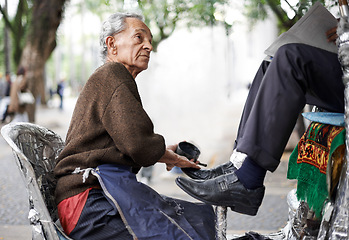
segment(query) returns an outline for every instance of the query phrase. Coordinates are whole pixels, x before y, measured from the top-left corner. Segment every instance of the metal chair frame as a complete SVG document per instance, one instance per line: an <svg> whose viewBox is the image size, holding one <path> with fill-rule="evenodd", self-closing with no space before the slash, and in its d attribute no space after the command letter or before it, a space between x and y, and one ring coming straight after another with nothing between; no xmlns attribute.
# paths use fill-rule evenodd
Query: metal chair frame
<svg viewBox="0 0 349 240"><path fill-rule="evenodd" d="M2 127L1 134L10 146L14 154L15 160L29 195L29 213L28 217L32 228L32 239L39 240L56 240L69 239L57 223L58 219L57 209L54 198L54 192L56 184L56 180L53 174L53 170L55 166L57 158L64 146L64 141L56 134L52 131L46 128L30 123L11 123Z"/></svg>

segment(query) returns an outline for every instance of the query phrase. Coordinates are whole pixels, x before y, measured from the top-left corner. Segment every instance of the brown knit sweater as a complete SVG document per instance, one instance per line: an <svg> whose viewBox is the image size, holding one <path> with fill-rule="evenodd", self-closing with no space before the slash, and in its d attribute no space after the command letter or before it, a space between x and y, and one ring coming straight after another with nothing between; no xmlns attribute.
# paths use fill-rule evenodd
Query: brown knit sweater
<svg viewBox="0 0 349 240"><path fill-rule="evenodd" d="M154 164L162 157L165 152L165 142L162 136L154 133L153 129L153 125L147 114L143 108L135 81L132 76L122 64L116 63L106 63L94 72L85 85L78 99L71 121L66 140L66 145L59 157L55 170L55 175L58 179L56 190L56 203L82 192L90 187L99 186L97 178L90 175L84 184L82 181L82 174L71 174L77 168L83 169L90 168L94 168L102 164L111 163L132 166L136 173L143 166L149 166Z"/></svg>

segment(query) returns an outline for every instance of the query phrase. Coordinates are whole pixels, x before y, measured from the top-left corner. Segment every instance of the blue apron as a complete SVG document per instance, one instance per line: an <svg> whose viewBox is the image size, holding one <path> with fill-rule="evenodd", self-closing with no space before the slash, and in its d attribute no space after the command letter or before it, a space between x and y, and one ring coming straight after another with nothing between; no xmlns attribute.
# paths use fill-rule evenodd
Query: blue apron
<svg viewBox="0 0 349 240"><path fill-rule="evenodd" d="M186 201L172 198L161 195L147 185L137 181L135 174L131 172L131 167L112 164L105 164L99 166L91 171L93 175L97 177L106 196L113 202L130 234L136 239L143 240L158 240L169 239L178 240L185 239L210 240L215 239L215 215L212 206L201 203L193 203Z"/></svg>

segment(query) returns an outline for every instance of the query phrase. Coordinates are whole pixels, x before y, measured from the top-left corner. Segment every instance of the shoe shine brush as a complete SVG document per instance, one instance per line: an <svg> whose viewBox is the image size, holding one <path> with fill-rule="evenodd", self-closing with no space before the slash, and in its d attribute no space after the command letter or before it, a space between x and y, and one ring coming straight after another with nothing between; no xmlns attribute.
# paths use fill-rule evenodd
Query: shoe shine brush
<svg viewBox="0 0 349 240"><path fill-rule="evenodd" d="M190 160L190 159L194 159L194 161L195 163L198 159L200 154L200 150L193 144L188 142L180 142L177 147L176 152L178 154L182 156L184 156ZM197 164L205 167L207 167L207 164L202 163L199 163Z"/></svg>

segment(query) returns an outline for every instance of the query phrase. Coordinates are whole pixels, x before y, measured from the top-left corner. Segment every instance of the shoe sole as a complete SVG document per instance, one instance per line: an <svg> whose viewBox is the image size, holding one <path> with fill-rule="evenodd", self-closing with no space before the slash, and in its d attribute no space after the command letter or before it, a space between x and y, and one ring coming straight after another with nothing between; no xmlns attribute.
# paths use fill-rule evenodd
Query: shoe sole
<svg viewBox="0 0 349 240"><path fill-rule="evenodd" d="M188 191L184 188L181 185L176 178L177 187L178 186L185 192L192 197L205 203L212 205L218 206L229 207L232 211L243 214L247 215L254 216L256 215L259 209L259 205L258 207L251 207L244 204L236 203L233 205L230 203L226 203L222 202L218 204L201 198L201 197L195 195Z"/></svg>

